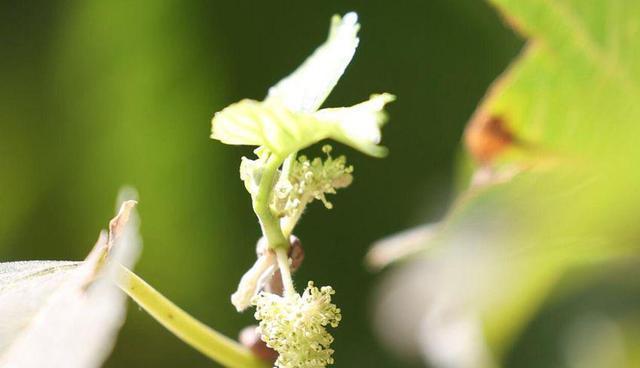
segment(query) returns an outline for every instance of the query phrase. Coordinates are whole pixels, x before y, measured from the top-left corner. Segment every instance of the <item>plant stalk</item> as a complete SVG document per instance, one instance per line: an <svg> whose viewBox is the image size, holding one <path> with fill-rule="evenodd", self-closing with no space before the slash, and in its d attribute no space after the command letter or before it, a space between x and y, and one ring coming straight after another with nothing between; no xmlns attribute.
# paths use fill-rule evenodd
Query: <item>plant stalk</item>
<svg viewBox="0 0 640 368"><path fill-rule="evenodd" d="M293 284L289 262L289 258L286 250L282 249L276 249L275 251L284 289L284 295L290 295L295 293L295 289Z"/></svg>
<svg viewBox="0 0 640 368"><path fill-rule="evenodd" d="M257 357L247 348L207 326L193 317L173 303L135 274L124 266L120 266L117 281L118 286L155 319L180 339L209 358L228 368L270 368L271 366Z"/></svg>
<svg viewBox="0 0 640 368"><path fill-rule="evenodd" d="M260 222L263 234L267 239L270 248L275 249L282 248L288 251L289 245L289 241L285 238L281 229L279 219L273 215L269 205L270 197L273 187L277 171L284 160L273 154L267 160L262 175L257 193L253 199L253 208Z"/></svg>

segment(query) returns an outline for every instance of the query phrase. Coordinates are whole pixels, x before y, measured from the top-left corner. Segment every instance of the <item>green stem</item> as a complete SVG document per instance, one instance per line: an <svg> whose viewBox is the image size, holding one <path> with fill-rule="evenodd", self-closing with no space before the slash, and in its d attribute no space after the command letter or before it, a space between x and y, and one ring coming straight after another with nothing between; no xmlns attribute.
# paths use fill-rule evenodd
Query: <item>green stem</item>
<svg viewBox="0 0 640 368"><path fill-rule="evenodd" d="M117 281L119 287L126 293L141 307L166 328L183 341L208 357L226 367L233 368L270 368L271 366L254 355L250 350L231 339L210 328L193 317L177 306L132 272L121 265Z"/></svg>
<svg viewBox="0 0 640 368"><path fill-rule="evenodd" d="M278 266L280 271L284 289L285 295L290 295L295 293L295 290L292 279L289 262L289 258L286 250L280 248L275 250Z"/></svg>
<svg viewBox="0 0 640 368"><path fill-rule="evenodd" d="M273 187L276 174L283 161L280 157L272 154L266 162L257 193L253 199L253 208L260 222L263 233L267 239L270 248L275 249L279 248L288 249L289 243L284 236L281 229L279 219L272 213L269 205L270 197Z"/></svg>

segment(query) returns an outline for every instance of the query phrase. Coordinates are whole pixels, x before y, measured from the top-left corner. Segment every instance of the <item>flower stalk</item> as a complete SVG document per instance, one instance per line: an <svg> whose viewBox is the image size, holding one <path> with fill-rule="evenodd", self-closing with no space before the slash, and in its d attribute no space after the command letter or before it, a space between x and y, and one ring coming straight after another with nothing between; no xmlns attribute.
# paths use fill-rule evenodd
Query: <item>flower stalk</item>
<svg viewBox="0 0 640 368"><path fill-rule="evenodd" d="M289 258L287 251L281 248L275 249L277 260L278 266L281 274L284 290L284 295L288 295L295 294L295 290L292 279Z"/></svg>
<svg viewBox="0 0 640 368"><path fill-rule="evenodd" d="M259 220L263 233L267 240L270 249L277 249L282 248L286 250L289 248L289 243L284 236L280 227L279 221L272 212L269 205L273 186L278 169L284 160L275 154L271 154L267 160L264 166L257 193L253 199L253 208Z"/></svg>
<svg viewBox="0 0 640 368"><path fill-rule="evenodd" d="M117 282L119 287L127 294L142 308L161 324L180 339L209 358L228 368L270 368L271 366L253 354L250 350L199 321L177 306L135 274L124 266L120 266Z"/></svg>

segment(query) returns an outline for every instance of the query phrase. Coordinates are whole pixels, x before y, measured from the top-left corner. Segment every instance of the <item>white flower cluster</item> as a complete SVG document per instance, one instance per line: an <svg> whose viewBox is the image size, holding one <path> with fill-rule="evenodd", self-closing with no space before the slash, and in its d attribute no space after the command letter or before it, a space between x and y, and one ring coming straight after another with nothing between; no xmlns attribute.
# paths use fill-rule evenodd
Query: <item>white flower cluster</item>
<svg viewBox="0 0 640 368"><path fill-rule="evenodd" d="M268 346L278 352L279 356L275 363L277 368L323 368L333 363L333 351L330 346L334 339L326 330L326 326L337 327L341 319L340 309L331 303L331 297L335 292L330 286L324 286L319 289L310 281L306 289L302 295L294 293L283 296L262 292L253 299L256 306L255 318L260 321L259 327L262 338Z"/></svg>
<svg viewBox="0 0 640 368"><path fill-rule="evenodd" d="M327 155L326 159L315 158L311 161L305 156L300 156L292 168L288 179L291 185L291 189L285 210L289 214L301 205L304 206L316 199L321 200L328 209L332 209L332 204L326 200L325 194L335 194L337 189L346 187L351 184L352 180L353 165L346 165L346 156L341 156L335 159L331 157L330 153L332 149L330 145L324 145L323 150Z"/></svg>
<svg viewBox="0 0 640 368"><path fill-rule="evenodd" d="M346 187L352 183L353 166L347 165L345 155L334 159L330 154L332 147L326 144L322 149L327 156L324 160L318 157L311 160L302 155L292 162L289 170L285 170L286 176L281 176L274 189L271 207L274 213L283 219L283 230L292 229L307 205L316 199L322 201L326 208L331 209L332 205L326 198L326 194L335 194L337 189Z"/></svg>

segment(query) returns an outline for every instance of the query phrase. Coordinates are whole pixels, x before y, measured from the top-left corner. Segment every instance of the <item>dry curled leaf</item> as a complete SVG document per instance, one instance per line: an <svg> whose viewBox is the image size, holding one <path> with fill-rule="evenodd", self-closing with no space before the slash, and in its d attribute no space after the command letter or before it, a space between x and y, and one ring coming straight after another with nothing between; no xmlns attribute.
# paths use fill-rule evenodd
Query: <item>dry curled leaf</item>
<svg viewBox="0 0 640 368"><path fill-rule="evenodd" d="M86 368L100 367L112 349L117 333L125 318L125 296L112 281L118 264L133 265L140 247L137 218L133 209L136 201L125 201L116 217L110 222L110 232L103 231L89 256L82 262L50 261L35 261L0 263L0 368L38 368L43 367Z"/></svg>

